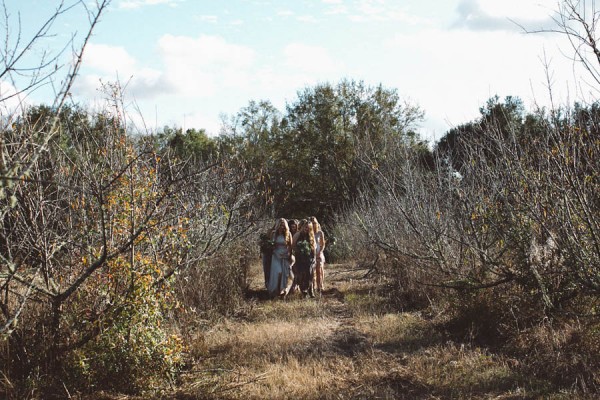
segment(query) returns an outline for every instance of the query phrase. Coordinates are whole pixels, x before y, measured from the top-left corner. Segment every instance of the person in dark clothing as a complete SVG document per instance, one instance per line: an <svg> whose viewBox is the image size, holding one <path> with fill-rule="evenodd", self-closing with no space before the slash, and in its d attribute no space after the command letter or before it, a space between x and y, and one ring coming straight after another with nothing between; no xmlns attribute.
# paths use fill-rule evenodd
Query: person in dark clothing
<svg viewBox="0 0 600 400"><path fill-rule="evenodd" d="M312 223L307 220L301 220L298 231L294 237L293 244L293 249L295 257L295 268L297 272L296 282L299 286L302 293L306 296L314 297L313 284L313 276L315 268L315 253L316 247Z"/></svg>

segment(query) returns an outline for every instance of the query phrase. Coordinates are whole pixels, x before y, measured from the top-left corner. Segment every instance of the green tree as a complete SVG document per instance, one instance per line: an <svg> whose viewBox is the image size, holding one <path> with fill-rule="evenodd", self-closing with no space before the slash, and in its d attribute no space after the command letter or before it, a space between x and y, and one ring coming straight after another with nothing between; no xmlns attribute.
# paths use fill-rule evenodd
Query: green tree
<svg viewBox="0 0 600 400"><path fill-rule="evenodd" d="M466 148L479 138L483 137L485 132L493 129L506 137L509 133L520 132L524 130L525 114L523 105L521 100L517 97L507 96L502 103L497 95L487 100L485 106L480 107L479 111L481 116L476 120L458 126L448 131L439 141L436 145L435 150L438 157L449 163L454 170L461 171L468 160L468 154L470 150ZM534 115L529 115L528 125L533 126Z"/></svg>
<svg viewBox="0 0 600 400"><path fill-rule="evenodd" d="M270 188L274 196L275 212L279 215L299 216L316 215L327 222L335 213L354 200L362 189L372 186L373 182L371 178L378 162L385 159L387 144L396 142L415 143L419 141L414 129L416 123L421 120L423 114L418 107L402 103L396 91L379 86L372 88L361 82L345 80L336 85L322 84L299 91L297 100L289 104L277 134L272 136L271 161L268 170Z"/></svg>
<svg viewBox="0 0 600 400"><path fill-rule="evenodd" d="M202 162L206 162L216 159L218 155L217 141L213 138L209 137L204 129L188 129L184 132L179 128L175 128L166 126L154 137L155 145L163 152L170 151L172 155L183 161L187 161L191 163Z"/></svg>

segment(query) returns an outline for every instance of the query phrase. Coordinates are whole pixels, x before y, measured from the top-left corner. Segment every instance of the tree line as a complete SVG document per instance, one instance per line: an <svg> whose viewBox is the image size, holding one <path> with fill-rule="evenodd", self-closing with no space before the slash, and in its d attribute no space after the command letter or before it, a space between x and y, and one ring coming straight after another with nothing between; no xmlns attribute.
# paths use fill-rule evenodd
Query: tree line
<svg viewBox="0 0 600 400"><path fill-rule="evenodd" d="M242 299L248 261L257 250L256 233L278 215L302 216L312 209L326 222L330 240L328 260L356 259L372 263L374 272L391 280L405 307L422 307L432 301L448 302L451 311L461 315L473 308L489 307L481 320L482 341L497 336L499 327L507 338L527 326L572 313L597 321L595 309L600 287L598 216L600 107L595 104L548 113L544 110L527 113L518 97L492 98L480 110L481 118L449 130L432 149L415 131L423 114L417 107L401 103L396 91L352 81L306 87L282 114L267 102L251 102L230 120L219 137L209 137L203 130L168 128L149 134L132 134L122 119L121 103L115 97L103 112L95 113L77 106L65 106L58 111L48 106L30 107L3 130L4 179L2 205L2 333L9 351L3 355L3 371L16 382L25 382L34 374L43 372L51 386L65 380L76 385L136 392L151 375L171 380L184 364L183 335L168 323L193 308L201 313L230 313ZM35 137L51 127L56 131L21 179L10 179L23 154L33 153Z"/></svg>

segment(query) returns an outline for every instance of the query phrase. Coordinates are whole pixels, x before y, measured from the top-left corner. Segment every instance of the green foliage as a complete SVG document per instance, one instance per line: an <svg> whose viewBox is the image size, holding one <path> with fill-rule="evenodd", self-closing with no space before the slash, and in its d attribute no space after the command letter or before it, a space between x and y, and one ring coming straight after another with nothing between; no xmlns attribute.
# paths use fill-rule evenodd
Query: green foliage
<svg viewBox="0 0 600 400"><path fill-rule="evenodd" d="M312 250L310 244L307 240L301 240L296 243L296 248L295 250L297 255L303 258L308 258L310 255Z"/></svg>
<svg viewBox="0 0 600 400"><path fill-rule="evenodd" d="M275 244L270 234L268 233L261 233L259 237L259 247L261 252L264 253L269 253L273 251Z"/></svg>
<svg viewBox="0 0 600 400"><path fill-rule="evenodd" d="M508 96L500 103L498 95L488 99L485 106L480 108L481 118L461 125L448 131L438 142L435 147L435 152L438 158L451 160L452 168L460 172L468 161L470 151L467 144L478 141L485 136L485 132L493 130L498 132L505 137L515 133L524 132L526 127L532 128L539 123L539 118L535 115L529 113L526 117L522 102L519 98ZM480 149L492 152L494 149ZM488 154L493 159L493 153ZM526 118L526 125L523 123Z"/></svg>
<svg viewBox="0 0 600 400"><path fill-rule="evenodd" d="M422 117L422 113L417 107L402 104L396 91L379 86L373 88L367 87L361 82L343 81L336 85L323 84L301 90L296 100L288 105L283 116L268 102L252 102L237 115L228 126L229 134L220 139L230 154L246 159L264 183L266 191L272 196L273 214L300 217L315 215L327 225L335 212L352 203L362 189L367 188L373 189L375 171L379 162L385 161L388 144L402 142L420 148L424 163L431 164L430 152L413 130L415 125Z"/></svg>
<svg viewBox="0 0 600 400"><path fill-rule="evenodd" d="M132 302L121 307L119 312L112 320L103 323L101 334L71 354L65 367L70 377L71 385L80 385L82 390L108 390L129 393L149 392L163 388L166 382L174 380L183 364L184 346L181 337L176 334L169 334L167 322L164 316L168 312L165 294L145 287L144 291L150 289L155 293L143 293L139 291L132 296Z"/></svg>
<svg viewBox="0 0 600 400"><path fill-rule="evenodd" d="M209 161L214 159L218 156L217 142L206 134L205 130L187 129L184 134L180 129L164 127L162 132L158 133L156 138L162 149L162 151L169 150L178 158L185 161L190 160L195 163L202 161Z"/></svg>
<svg viewBox="0 0 600 400"><path fill-rule="evenodd" d="M132 393L154 389L173 379L181 365L184 350L181 340L166 318L176 303L172 286L178 271L218 250L247 230L247 216L252 215L252 197L246 193L250 183L229 164L213 168L210 174L186 174L187 159L183 164L155 140L136 140L128 135L111 113L89 114L83 110L66 108L59 117L58 132L49 142L48 149L32 163L29 179L15 184L15 203L11 209L3 206L12 199L3 199L2 230L2 286L9 294L0 301L5 318L18 316L6 338L6 347L0 357L4 374L13 386L10 395L16 397L34 389L49 394L64 391L61 382L68 382L70 390L88 391L101 388ZM0 147L4 156L13 157L22 148L19 139L48 125L56 116L46 106L29 109L3 138L10 145ZM203 136L190 131L188 139L202 142ZM229 285L239 287L236 279Z"/></svg>

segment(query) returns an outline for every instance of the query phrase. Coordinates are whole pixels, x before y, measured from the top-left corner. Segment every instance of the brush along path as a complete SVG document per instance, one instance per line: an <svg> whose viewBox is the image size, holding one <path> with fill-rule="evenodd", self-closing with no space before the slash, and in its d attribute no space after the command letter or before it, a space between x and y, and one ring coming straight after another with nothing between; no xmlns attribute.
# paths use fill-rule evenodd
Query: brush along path
<svg viewBox="0 0 600 400"><path fill-rule="evenodd" d="M261 286L260 266L252 266L250 287L246 307L240 315L225 320L202 333L191 348L197 359L193 369L186 373L177 397L183 399L356 399L371 398L408 399L463 398L530 398L524 389L522 379L509 368L508 363L482 349L452 343L436 330L431 322L416 313L399 313L390 309L391 300L380 283L362 278L366 272L351 265L327 265L326 290L315 299L306 299L294 293L283 299L269 299Z"/></svg>

